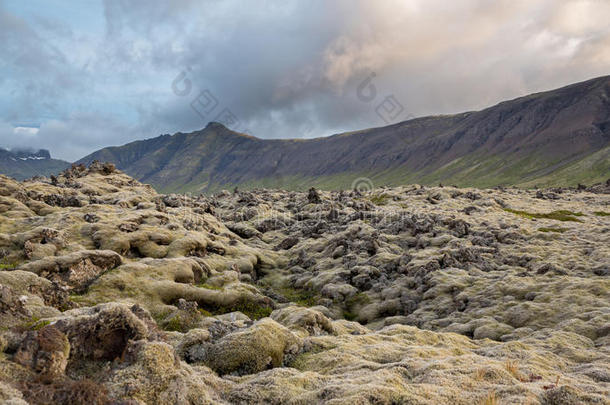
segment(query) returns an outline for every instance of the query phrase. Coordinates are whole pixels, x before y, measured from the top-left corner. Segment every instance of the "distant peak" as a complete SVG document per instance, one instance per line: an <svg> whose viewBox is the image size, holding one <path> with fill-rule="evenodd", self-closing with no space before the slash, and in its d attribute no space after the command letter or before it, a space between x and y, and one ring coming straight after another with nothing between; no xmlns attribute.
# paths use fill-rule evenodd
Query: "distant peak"
<svg viewBox="0 0 610 405"><path fill-rule="evenodd" d="M224 136L237 136L239 137L258 140L258 138L249 134L239 132L231 129L227 127L223 124L215 121L212 121L208 123L203 131L210 129L219 132ZM197 131L199 134L201 131Z"/></svg>
<svg viewBox="0 0 610 405"><path fill-rule="evenodd" d="M207 124L206 129L210 128L215 129L228 129L226 126L219 122L213 121L212 121Z"/></svg>
<svg viewBox="0 0 610 405"><path fill-rule="evenodd" d="M37 150L31 149L15 148L10 150L2 148L0 148L4 153L9 155L14 158L17 158L21 160L43 160L52 159L49 151L45 149L41 149Z"/></svg>

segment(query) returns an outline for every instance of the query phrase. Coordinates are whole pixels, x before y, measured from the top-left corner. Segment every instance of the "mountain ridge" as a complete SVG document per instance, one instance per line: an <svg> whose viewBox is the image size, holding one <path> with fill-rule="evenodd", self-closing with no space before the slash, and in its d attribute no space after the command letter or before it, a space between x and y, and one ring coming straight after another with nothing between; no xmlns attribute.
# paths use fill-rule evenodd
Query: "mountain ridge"
<svg viewBox="0 0 610 405"><path fill-rule="evenodd" d="M0 148L0 173L1 173L19 180L24 180L36 176L48 176L59 172L69 167L70 163L65 161L52 158L50 152L45 149L40 149L36 151L24 150L9 150Z"/></svg>
<svg viewBox="0 0 610 405"><path fill-rule="evenodd" d="M523 185L534 186L538 177L547 179L541 185L570 185L582 181L603 181L610 171L607 153L601 153L599 161L592 162L587 170L581 168L562 184L554 183L551 174L606 149L610 144L610 76L604 76L556 89L532 94L501 102L482 110L455 114L421 117L391 125L307 139L264 139L232 131L218 123L211 123L199 131L166 135L99 150L81 159L77 163L89 163L94 160L110 161L129 174L164 191L198 191L209 192L234 186L251 187L263 186L301 189L314 185L324 188L349 188L356 177L366 177L376 184L398 185L413 182L428 184L444 182L467 186Z"/></svg>

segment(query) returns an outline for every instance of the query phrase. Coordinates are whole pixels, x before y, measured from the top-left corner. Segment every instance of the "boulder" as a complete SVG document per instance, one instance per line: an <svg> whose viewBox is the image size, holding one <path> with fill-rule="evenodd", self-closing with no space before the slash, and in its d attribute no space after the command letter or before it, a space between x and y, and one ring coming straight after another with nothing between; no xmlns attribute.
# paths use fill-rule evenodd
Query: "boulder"
<svg viewBox="0 0 610 405"><path fill-rule="evenodd" d="M321 203L321 199L319 194L317 190L313 187L309 189L307 198L309 203L316 204L317 204Z"/></svg>
<svg viewBox="0 0 610 405"><path fill-rule="evenodd" d="M218 403L220 398L215 398L210 393L211 389L200 373L196 373L193 369L184 363L180 362L171 346L166 343L141 340L130 342L125 351L124 362L118 367L112 370L106 383L110 395L115 398L121 398L125 400L115 403L172 405L177 404L204 405Z"/></svg>
<svg viewBox="0 0 610 405"><path fill-rule="evenodd" d="M42 381L49 382L58 380L64 375L70 352L70 345L67 336L53 325L48 325L37 331L32 331L28 332L25 338L21 343L14 357L14 361L20 364L30 368L39 374Z"/></svg>
<svg viewBox="0 0 610 405"><path fill-rule="evenodd" d="M84 292L89 285L101 275L107 271L119 266L122 262L121 256L114 251L106 250L85 250L61 256L48 257L21 265L18 270L31 272L64 286L77 293Z"/></svg>
<svg viewBox="0 0 610 405"><path fill-rule="evenodd" d="M242 375L255 373L282 365L298 353L301 345L301 340L289 330L272 319L264 318L246 329L237 331L226 335L212 344L207 345L200 360L221 375L229 374Z"/></svg>
<svg viewBox="0 0 610 405"><path fill-rule="evenodd" d="M80 308L64 312L59 317L50 319L52 325L67 336L72 349L71 359L113 360L122 356L128 341L150 338L156 338L152 320L146 311L137 306L130 307L123 304L110 303L98 305L94 307Z"/></svg>
<svg viewBox="0 0 610 405"><path fill-rule="evenodd" d="M308 308L296 306L291 306L273 311L270 317L279 323L297 333L308 336L329 335L337 334L331 320L319 311Z"/></svg>

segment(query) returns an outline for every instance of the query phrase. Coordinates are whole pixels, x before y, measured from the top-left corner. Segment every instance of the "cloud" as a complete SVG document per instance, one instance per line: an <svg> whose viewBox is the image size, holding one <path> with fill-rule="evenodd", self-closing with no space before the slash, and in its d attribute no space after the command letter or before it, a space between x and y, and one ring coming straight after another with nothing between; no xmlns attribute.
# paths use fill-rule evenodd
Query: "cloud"
<svg viewBox="0 0 610 405"><path fill-rule="evenodd" d="M10 123L0 122L0 138L3 142L1 147L12 149L30 149L34 150L43 149L50 150L52 157L69 161L73 161L75 156L84 156L94 150L111 145L121 144L132 136L136 139L151 137L146 131L142 131L138 125L134 125L116 120L114 117L88 113L77 113L60 120L52 119L45 122L39 128L13 127Z"/></svg>
<svg viewBox="0 0 610 405"><path fill-rule="evenodd" d="M31 127L16 127L13 129L13 133L17 136L22 136L26 138L36 136L39 131L39 128Z"/></svg>
<svg viewBox="0 0 610 405"><path fill-rule="evenodd" d="M374 109L388 96L394 96L405 110L401 117L457 112L481 108L509 98L607 74L610 69L610 3L597 0L497 0L465 0L458 2L435 0L390 0L379 2L360 0L313 1L271 0L250 5L237 0L177 1L154 5L144 1L108 0L74 9L60 8L60 3L38 8L0 2L0 38L6 46L0 49L0 89L10 97L0 102L0 119L10 127L22 122L40 123L40 132L32 139L24 138L18 142L40 142L32 147L49 147L53 154L73 161L100 147L171 132L197 130L228 111L235 121L235 128L263 138L323 136L342 131L385 125ZM191 107L204 90L217 101L215 110L202 114ZM358 87L372 74L376 97L367 103L357 96ZM171 85L183 71L191 90L178 96ZM0 147L12 144L12 128L0 130Z"/></svg>

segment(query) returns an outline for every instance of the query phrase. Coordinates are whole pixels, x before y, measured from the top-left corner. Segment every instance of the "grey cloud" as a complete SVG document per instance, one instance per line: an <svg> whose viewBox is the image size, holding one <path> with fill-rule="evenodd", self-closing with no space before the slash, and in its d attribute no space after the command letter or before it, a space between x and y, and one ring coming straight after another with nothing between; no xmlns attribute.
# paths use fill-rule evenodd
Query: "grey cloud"
<svg viewBox="0 0 610 405"><path fill-rule="evenodd" d="M8 122L41 119L40 142L61 141L50 148L54 154L74 160L98 147L128 142L139 138L202 128L226 107L241 121L237 128L263 138L321 136L385 124L375 112L375 107L387 96L393 95L405 109L402 117L476 110L506 99L610 73L610 27L607 23L610 7L607 2L592 0L538 0L460 1L422 0L373 2L362 0L265 1L254 4L234 0L201 2L188 0L153 4L144 1L106 0L103 5L104 32L79 32L83 28L63 27L44 14L21 19L0 8L1 27L0 38L8 44L4 53L27 48L28 56L20 61L9 79L0 79L0 89L14 93L14 102L0 102L0 119ZM206 88L220 102L216 110L202 118L189 105ZM365 103L355 95L359 84L373 71L377 98ZM188 95L178 96L172 90L172 80L184 70L194 86ZM70 145L58 138L62 131L69 134ZM9 143L2 132L0 143ZM42 31L49 35L39 43ZM38 59L41 65L30 67Z"/></svg>

